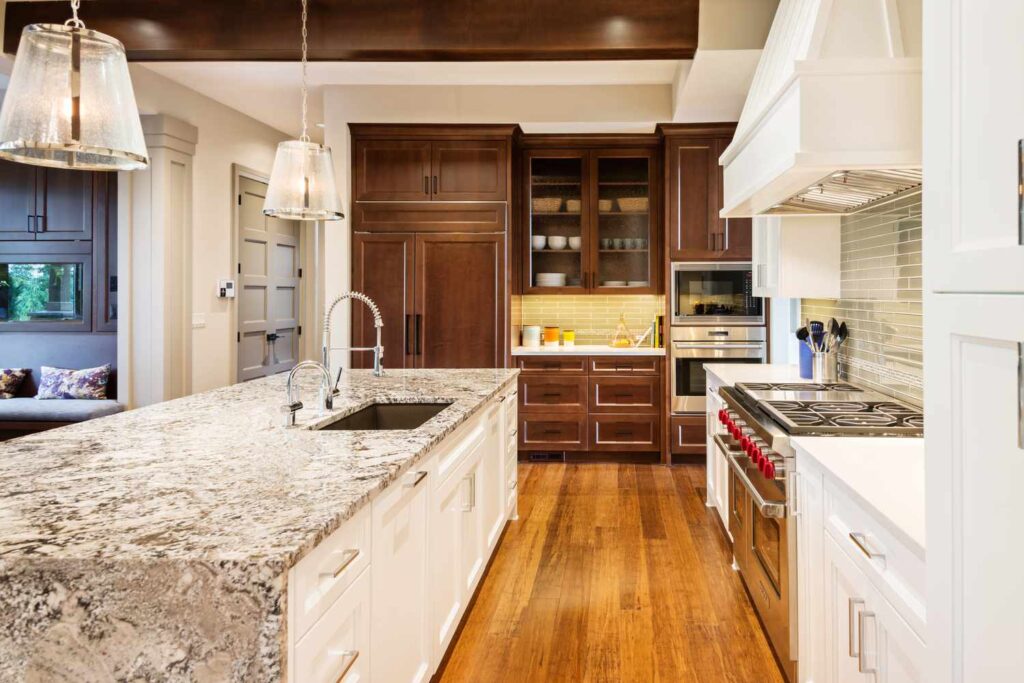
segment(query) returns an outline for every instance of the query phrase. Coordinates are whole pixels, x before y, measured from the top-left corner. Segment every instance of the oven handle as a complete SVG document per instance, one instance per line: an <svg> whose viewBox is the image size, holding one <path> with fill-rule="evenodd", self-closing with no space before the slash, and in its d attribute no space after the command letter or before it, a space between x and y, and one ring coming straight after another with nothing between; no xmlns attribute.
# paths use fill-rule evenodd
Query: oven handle
<svg viewBox="0 0 1024 683"><path fill-rule="evenodd" d="M673 347L681 350L698 349L724 350L729 349L764 349L766 343L762 342L745 344L729 342L723 343L702 343L680 342L673 342Z"/></svg>
<svg viewBox="0 0 1024 683"><path fill-rule="evenodd" d="M755 488L747 475L745 468L732 453L738 453L742 457L742 452L728 447L720 435L715 435L714 440L717 446L727 454L727 458L734 472L739 478L750 495L753 503L764 518L785 518L786 507L784 503L767 502Z"/></svg>

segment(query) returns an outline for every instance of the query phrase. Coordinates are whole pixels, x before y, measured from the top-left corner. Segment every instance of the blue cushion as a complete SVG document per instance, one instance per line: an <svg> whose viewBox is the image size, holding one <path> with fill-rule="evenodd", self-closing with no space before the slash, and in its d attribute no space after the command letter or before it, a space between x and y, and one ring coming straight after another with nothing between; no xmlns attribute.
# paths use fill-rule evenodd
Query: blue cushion
<svg viewBox="0 0 1024 683"><path fill-rule="evenodd" d="M96 400L72 399L39 401L34 398L14 398L0 401L0 421L21 422L37 421L42 422L80 422L124 411L124 406L115 400Z"/></svg>

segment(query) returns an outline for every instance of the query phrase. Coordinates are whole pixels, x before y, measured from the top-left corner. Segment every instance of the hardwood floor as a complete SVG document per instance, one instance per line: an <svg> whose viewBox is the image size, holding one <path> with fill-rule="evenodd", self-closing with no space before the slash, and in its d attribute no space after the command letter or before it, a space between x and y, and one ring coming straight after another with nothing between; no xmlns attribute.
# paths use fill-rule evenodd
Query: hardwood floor
<svg viewBox="0 0 1024 683"><path fill-rule="evenodd" d="M532 464L520 464L520 519L510 525L439 680L445 683L507 681L620 681L688 683L784 683L737 573L730 568L731 552L713 511L704 506L705 473L702 465Z"/></svg>

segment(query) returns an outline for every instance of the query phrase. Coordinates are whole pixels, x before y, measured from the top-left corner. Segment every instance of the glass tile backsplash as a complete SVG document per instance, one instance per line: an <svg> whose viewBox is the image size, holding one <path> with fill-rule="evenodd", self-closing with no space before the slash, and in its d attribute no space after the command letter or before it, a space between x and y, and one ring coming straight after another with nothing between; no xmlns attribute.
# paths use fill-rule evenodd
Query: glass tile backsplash
<svg viewBox="0 0 1024 683"><path fill-rule="evenodd" d="M523 325L558 326L563 330L576 330L576 344L607 344L614 334L620 315L624 315L628 327L635 333L643 332L656 316L664 314L665 301L662 295L525 295L512 298L513 341L517 345L519 328Z"/></svg>
<svg viewBox="0 0 1024 683"><path fill-rule="evenodd" d="M841 298L837 300L801 300L801 318L826 321L831 317L847 322L850 336L840 351L840 368L844 379L918 406L922 404L923 388L921 247L922 212L920 191L915 191L841 219Z"/></svg>

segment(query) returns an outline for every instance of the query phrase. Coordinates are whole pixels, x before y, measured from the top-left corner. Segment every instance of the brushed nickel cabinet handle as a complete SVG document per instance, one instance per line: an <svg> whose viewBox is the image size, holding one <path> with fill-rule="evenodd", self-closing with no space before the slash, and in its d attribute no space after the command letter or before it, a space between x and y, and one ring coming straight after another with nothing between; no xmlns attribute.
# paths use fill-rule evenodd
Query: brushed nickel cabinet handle
<svg viewBox="0 0 1024 683"><path fill-rule="evenodd" d="M1018 447L1024 451L1024 342L1018 342L1018 366L1017 370L1018 392Z"/></svg>
<svg viewBox="0 0 1024 683"><path fill-rule="evenodd" d="M476 485L475 474L473 473L466 475L465 480L467 480L469 484L468 501L463 505L462 512L470 512L475 508L476 502Z"/></svg>
<svg viewBox="0 0 1024 683"><path fill-rule="evenodd" d="M866 649L864 646L864 626L866 619L875 619L875 613L866 611L861 611L858 616L858 631L860 643L858 658L858 672L865 674L877 674L877 667L868 668L867 664Z"/></svg>
<svg viewBox="0 0 1024 683"><path fill-rule="evenodd" d="M425 175L424 178L424 193L425 195L429 195L430 193L429 176Z"/></svg>
<svg viewBox="0 0 1024 683"><path fill-rule="evenodd" d="M857 598L848 598L848 653L851 658L855 658L859 657L859 648L854 645L855 641L854 634L855 628L859 628L859 623L855 617L856 612L856 606L865 606L864 600Z"/></svg>
<svg viewBox="0 0 1024 683"><path fill-rule="evenodd" d="M683 445L683 429L682 425L678 425L677 430L678 428L678 445Z"/></svg>
<svg viewBox="0 0 1024 683"><path fill-rule="evenodd" d="M427 477L428 473L427 471L419 471L414 473L409 473L410 481L406 482L404 486L406 488L414 488L420 483Z"/></svg>
<svg viewBox="0 0 1024 683"><path fill-rule="evenodd" d="M1018 141L1018 241L1021 246L1024 246L1024 138Z"/></svg>
<svg viewBox="0 0 1024 683"><path fill-rule="evenodd" d="M358 558L361 553L360 549L346 549L342 554L342 563L331 573L325 573L320 576L336 579Z"/></svg>
<svg viewBox="0 0 1024 683"><path fill-rule="evenodd" d="M433 193L434 195L438 194L438 177L436 174L433 178Z"/></svg>
<svg viewBox="0 0 1024 683"><path fill-rule="evenodd" d="M334 683L341 683L347 675L358 658L360 653L356 650L348 650L346 651L330 651L331 655L341 657L347 661L342 670L339 674Z"/></svg>
<svg viewBox="0 0 1024 683"><path fill-rule="evenodd" d="M865 534L861 532L850 532L849 537L860 550L870 559L885 559L885 554L872 550L869 546Z"/></svg>

